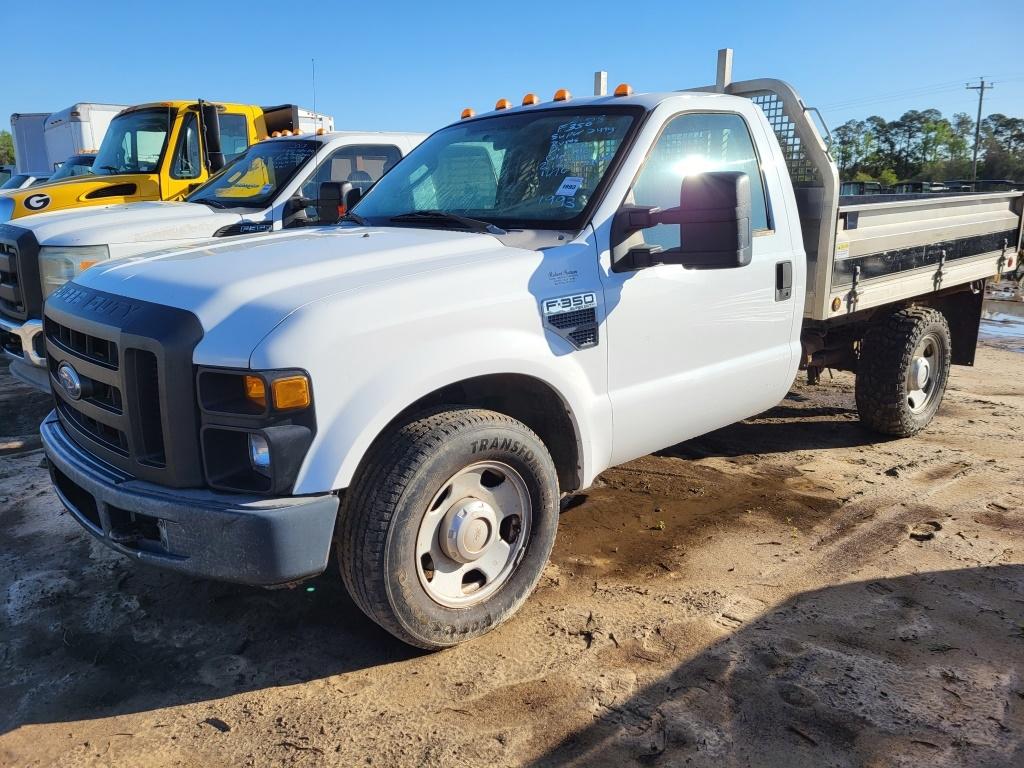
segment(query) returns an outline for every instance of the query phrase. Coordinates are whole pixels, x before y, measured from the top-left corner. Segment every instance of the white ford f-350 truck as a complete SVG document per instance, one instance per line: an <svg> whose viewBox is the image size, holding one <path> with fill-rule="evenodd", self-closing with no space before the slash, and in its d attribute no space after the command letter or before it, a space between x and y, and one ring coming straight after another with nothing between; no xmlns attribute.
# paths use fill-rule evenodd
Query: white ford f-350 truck
<svg viewBox="0 0 1024 768"><path fill-rule="evenodd" d="M354 189L366 190L424 138L425 134L346 131L272 138L251 146L219 174L190 194L184 201L152 201L45 212L0 225L0 347L11 362L11 373L41 390L49 389L42 324L42 303L49 294L93 264L168 248L181 248L204 239L253 235L320 223L321 214L336 223L339 209L334 198L345 193L337 185L351 184Z"/></svg>
<svg viewBox="0 0 1024 768"><path fill-rule="evenodd" d="M1020 246L1021 193L839 200L837 172L803 104L789 85L773 79L730 83L724 75L715 86L688 92L634 94L624 85L613 96L573 99L567 94L466 118L431 135L376 184L342 223L102 265L53 292L45 306L46 349L57 407L41 427L56 490L73 516L97 539L137 560L200 576L261 585L286 585L323 572L333 543L346 587L364 613L405 642L428 648L446 647L484 633L512 615L535 587L553 545L562 495L587 487L603 469L767 410L784 398L799 368L855 370L857 403L864 425L888 435L911 435L928 424L941 400L951 365L972 363L985 279L1014 266Z"/></svg>

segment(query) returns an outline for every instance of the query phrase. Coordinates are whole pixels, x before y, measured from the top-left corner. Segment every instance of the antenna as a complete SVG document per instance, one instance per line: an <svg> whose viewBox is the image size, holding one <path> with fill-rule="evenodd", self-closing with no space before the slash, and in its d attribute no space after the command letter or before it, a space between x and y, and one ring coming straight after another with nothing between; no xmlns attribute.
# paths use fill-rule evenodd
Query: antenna
<svg viewBox="0 0 1024 768"><path fill-rule="evenodd" d="M314 119L314 135L316 132L316 128L323 127L322 125L319 125L319 116L317 111L316 98L315 67L315 57L311 59L312 79L312 95Z"/></svg>

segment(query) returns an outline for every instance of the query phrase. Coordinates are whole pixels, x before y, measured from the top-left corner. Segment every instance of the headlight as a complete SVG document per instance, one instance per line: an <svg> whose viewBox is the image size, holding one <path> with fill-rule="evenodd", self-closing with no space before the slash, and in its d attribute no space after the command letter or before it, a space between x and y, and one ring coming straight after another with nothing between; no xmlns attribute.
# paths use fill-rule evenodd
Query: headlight
<svg viewBox="0 0 1024 768"><path fill-rule="evenodd" d="M56 290L95 264L109 259L109 249L105 244L94 246L45 246L40 249L39 255L41 287L44 299Z"/></svg>

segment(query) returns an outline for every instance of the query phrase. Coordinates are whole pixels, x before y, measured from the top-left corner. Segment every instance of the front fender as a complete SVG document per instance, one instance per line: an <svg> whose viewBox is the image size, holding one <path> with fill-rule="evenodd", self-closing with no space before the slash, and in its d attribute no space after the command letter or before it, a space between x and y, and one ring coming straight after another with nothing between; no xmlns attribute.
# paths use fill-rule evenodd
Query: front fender
<svg viewBox="0 0 1024 768"><path fill-rule="evenodd" d="M319 493L348 487L370 444L396 416L420 398L447 385L471 378L492 374L519 374L534 377L554 389L564 402L576 430L584 488L607 464L611 454L611 409L600 382L594 382L589 363L598 363L602 370L605 351L601 347L568 354L555 355L545 334L523 330L465 326L461 330L417 336L416 344L375 345L372 334L354 334L329 354L319 355L304 366L312 377L318 430L296 482L295 494ZM274 362L294 358L295 344L301 343L302 334L292 334L287 327L280 327L254 351L251 366L255 369L275 367Z"/></svg>

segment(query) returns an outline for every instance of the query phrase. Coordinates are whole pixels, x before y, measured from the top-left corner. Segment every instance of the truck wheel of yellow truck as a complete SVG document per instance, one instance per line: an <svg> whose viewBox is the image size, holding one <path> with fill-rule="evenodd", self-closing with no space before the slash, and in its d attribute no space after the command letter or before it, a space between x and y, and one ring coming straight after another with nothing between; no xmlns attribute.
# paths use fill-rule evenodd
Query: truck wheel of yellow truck
<svg viewBox="0 0 1024 768"><path fill-rule="evenodd" d="M925 428L932 420L942 400L947 385L951 360L951 338L948 324L942 312L928 307L908 307L893 312L870 327L862 340L855 385L857 408L861 422L874 431L898 437L910 436Z"/></svg>
<svg viewBox="0 0 1024 768"><path fill-rule="evenodd" d="M343 501L337 540L339 562L344 583L356 603L367 616L406 643L432 650L452 646L486 633L513 615L532 592L549 557L557 531L559 490L555 466L542 440L525 425L501 413L468 407L448 406L421 414L386 432L369 451Z"/></svg>

